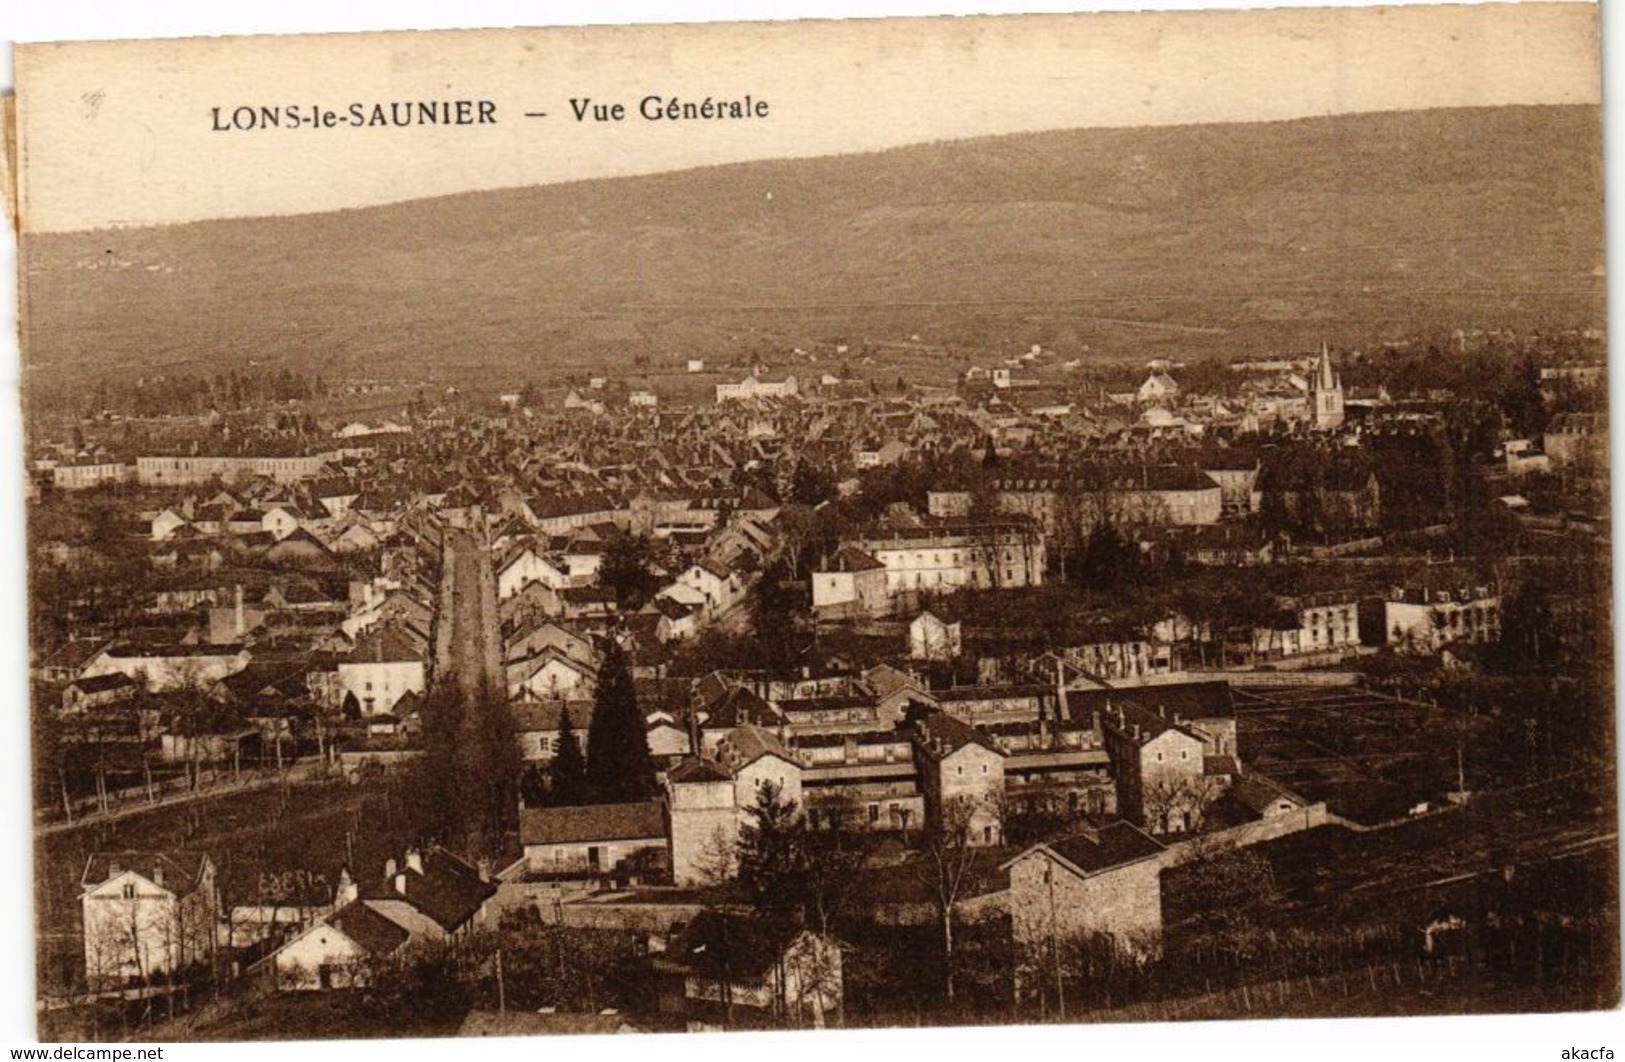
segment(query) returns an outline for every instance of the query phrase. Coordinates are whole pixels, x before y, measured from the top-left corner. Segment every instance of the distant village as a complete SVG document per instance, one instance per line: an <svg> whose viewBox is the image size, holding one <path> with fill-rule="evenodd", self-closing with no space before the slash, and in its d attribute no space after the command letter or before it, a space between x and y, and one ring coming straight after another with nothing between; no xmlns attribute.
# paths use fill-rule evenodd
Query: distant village
<svg viewBox="0 0 1625 1062"><path fill-rule="evenodd" d="M1543 940L1539 962L1608 963L1597 924L1571 909L1606 877L1612 811L1572 803L1613 753L1593 741L1612 710L1606 684L1607 429L1599 336L1460 333L1445 351L1317 349L1196 366L1161 357L1102 378L1040 346L965 367L952 387L899 380L845 341L723 374L696 356L654 373L505 391L335 382L324 393L164 414L107 406L34 422L29 442L30 596L42 1020L103 1037L140 1027L201 1038L222 1012L315 1036L375 1030L494 1035L1071 1017L1176 998L1248 991L1267 968L1283 1013L1364 979L1373 993L1533 975L1515 941ZM1476 394L1387 370L1493 354L1503 369ZM1506 827L1489 810L1511 792L1536 811Z"/></svg>

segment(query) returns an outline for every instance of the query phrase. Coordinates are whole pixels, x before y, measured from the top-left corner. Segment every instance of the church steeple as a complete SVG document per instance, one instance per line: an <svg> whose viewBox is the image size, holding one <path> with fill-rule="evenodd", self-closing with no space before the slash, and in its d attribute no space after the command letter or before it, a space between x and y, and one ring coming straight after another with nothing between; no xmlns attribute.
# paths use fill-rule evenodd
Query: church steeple
<svg viewBox="0 0 1625 1062"><path fill-rule="evenodd" d="M1311 389L1311 413L1314 426L1319 429L1334 429L1341 426L1344 420L1344 397L1340 377L1336 372L1331 362L1328 344L1323 340L1322 347Z"/></svg>
<svg viewBox="0 0 1625 1062"><path fill-rule="evenodd" d="M1317 387L1321 390L1340 390L1340 385L1330 359L1328 344L1323 339L1321 355L1317 369Z"/></svg>

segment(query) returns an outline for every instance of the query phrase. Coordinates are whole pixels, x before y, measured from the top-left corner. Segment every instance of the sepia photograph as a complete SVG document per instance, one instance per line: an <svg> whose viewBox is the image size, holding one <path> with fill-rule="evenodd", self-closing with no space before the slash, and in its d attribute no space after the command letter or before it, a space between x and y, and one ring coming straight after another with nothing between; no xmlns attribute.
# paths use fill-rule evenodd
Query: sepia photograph
<svg viewBox="0 0 1625 1062"><path fill-rule="evenodd" d="M762 1031L977 1027L1081 1026L1558 1014L1616 1011L1621 977L1600 7L1531 2L205 36L15 43L7 157L16 244L20 400L19 699L13 801L28 809L33 1036L40 1042L162 1044Z"/></svg>

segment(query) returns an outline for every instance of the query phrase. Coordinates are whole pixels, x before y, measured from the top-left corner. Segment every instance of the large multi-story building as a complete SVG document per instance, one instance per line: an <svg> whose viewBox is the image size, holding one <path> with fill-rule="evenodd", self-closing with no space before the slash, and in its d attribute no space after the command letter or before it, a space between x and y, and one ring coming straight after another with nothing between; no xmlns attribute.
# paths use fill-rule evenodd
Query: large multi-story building
<svg viewBox="0 0 1625 1062"><path fill-rule="evenodd" d="M1225 511L1223 488L1213 476L1198 468L1177 464L1148 464L1135 467L1084 466L1059 472L1009 473L990 478L978 486L998 513L1031 519L1048 535L1067 534L1074 537L1085 535L1101 522L1121 527L1206 525L1218 523ZM937 518L964 520L976 509L977 490L957 487L928 492L928 513Z"/></svg>
<svg viewBox="0 0 1625 1062"><path fill-rule="evenodd" d="M75 490L90 489L104 485L128 482L133 477L134 469L129 464L109 462L102 463L58 465L51 469L53 487L63 490Z"/></svg>
<svg viewBox="0 0 1625 1062"><path fill-rule="evenodd" d="M793 374L780 381L766 380L757 375L752 375L737 383L724 383L716 385L716 403L764 398L778 398L793 397L798 394L798 383Z"/></svg>
<svg viewBox="0 0 1625 1062"><path fill-rule="evenodd" d="M142 486L183 486L204 484L216 478L229 481L236 478L264 476L281 483L290 483L319 478L330 473L327 455L261 456L206 456L192 455L140 457L136 459L135 479Z"/></svg>
<svg viewBox="0 0 1625 1062"><path fill-rule="evenodd" d="M1422 570L1402 585L1392 587L1384 604L1384 622L1386 642L1409 652L1432 653L1452 642L1483 644L1498 640L1501 632L1501 600L1497 589L1455 572Z"/></svg>
<svg viewBox="0 0 1625 1062"><path fill-rule="evenodd" d="M1042 586L1046 561L1043 529L1030 521L979 523L943 521L923 527L868 534L845 544L873 557L885 570L887 592L892 598L908 593L948 593L962 588L985 589Z"/></svg>

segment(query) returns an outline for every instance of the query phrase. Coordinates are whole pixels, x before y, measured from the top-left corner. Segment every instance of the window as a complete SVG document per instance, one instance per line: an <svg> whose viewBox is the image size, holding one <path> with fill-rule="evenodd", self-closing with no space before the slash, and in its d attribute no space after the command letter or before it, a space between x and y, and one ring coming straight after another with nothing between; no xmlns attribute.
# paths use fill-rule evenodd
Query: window
<svg viewBox="0 0 1625 1062"><path fill-rule="evenodd" d="M1188 760L1189 756L1188 750L1180 750L1180 759L1184 761Z"/></svg>
<svg viewBox="0 0 1625 1062"><path fill-rule="evenodd" d="M867 806L869 821L873 824L879 820L880 808L877 803L872 803Z"/></svg>
<svg viewBox="0 0 1625 1062"><path fill-rule="evenodd" d="M963 776L963 765L956 765L956 775Z"/></svg>
<svg viewBox="0 0 1625 1062"><path fill-rule="evenodd" d="M128 900L132 900L136 898L136 886L132 883L123 883L121 890L122 898Z"/></svg>
<svg viewBox="0 0 1625 1062"><path fill-rule="evenodd" d="M981 767L981 773L985 775L988 773L988 768L986 764L982 764Z"/></svg>
<svg viewBox="0 0 1625 1062"><path fill-rule="evenodd" d="M1164 754L1159 751L1155 755L1156 762L1160 763L1164 761Z"/></svg>

